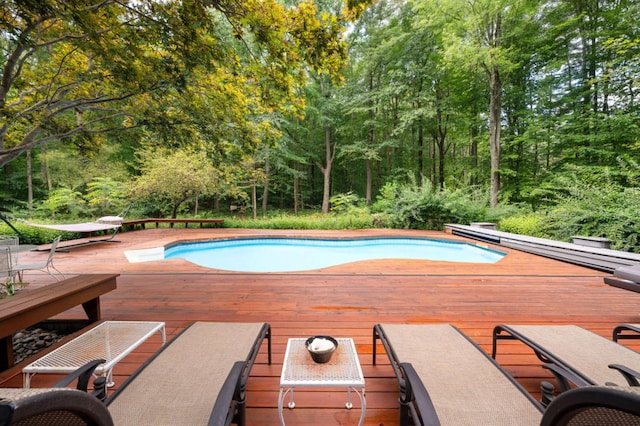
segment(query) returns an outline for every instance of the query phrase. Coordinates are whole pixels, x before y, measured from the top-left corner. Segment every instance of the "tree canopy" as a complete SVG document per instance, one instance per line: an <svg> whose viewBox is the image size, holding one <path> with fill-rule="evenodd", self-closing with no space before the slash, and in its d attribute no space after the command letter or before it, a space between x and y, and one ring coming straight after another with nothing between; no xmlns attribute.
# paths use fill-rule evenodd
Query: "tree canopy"
<svg viewBox="0 0 640 426"><path fill-rule="evenodd" d="M103 143L109 132L139 128L151 129L159 133L187 136L200 131L223 140L228 136L248 148L255 139L256 119L275 111L301 111L305 101L295 96L296 89L304 84L306 68L311 68L337 76L345 57L345 47L340 35L343 29L339 17L318 13L314 3L302 2L289 8L273 0L216 1L206 0L174 1L97 1L61 0L15 1L4 2L0 22L2 58L2 76L0 88L0 165L6 164L25 151L53 141L69 141L90 151Z"/></svg>

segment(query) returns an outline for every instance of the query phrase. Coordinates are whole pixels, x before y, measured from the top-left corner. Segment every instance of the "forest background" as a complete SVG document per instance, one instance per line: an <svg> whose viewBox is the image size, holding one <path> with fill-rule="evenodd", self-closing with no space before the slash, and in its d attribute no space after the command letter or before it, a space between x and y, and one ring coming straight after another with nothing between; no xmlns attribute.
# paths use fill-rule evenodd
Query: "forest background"
<svg viewBox="0 0 640 426"><path fill-rule="evenodd" d="M578 235L608 237L617 249L640 252L640 130L638 125L640 69L640 3L630 0L398 0L359 1L224 0L154 1L4 0L0 12L0 192L2 213L11 217L54 222L116 214L131 204L129 217L170 216L225 217L225 226L268 227L389 227L441 229L445 222L495 221L501 230L562 240ZM248 220L236 220L245 209Z"/></svg>

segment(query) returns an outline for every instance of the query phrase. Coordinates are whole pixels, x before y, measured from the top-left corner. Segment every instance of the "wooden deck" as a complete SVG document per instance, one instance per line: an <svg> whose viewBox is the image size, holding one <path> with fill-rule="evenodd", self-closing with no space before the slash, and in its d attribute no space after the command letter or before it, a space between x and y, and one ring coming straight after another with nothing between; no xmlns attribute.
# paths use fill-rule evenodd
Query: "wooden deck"
<svg viewBox="0 0 640 426"><path fill-rule="evenodd" d="M322 334L354 338L366 380L366 425L397 425L397 383L385 356L382 364L372 366L372 326L377 323L453 323L490 353L492 327L500 323L539 323L576 324L609 338L615 325L627 322L640 322L639 295L605 285L602 278L608 274L513 250L495 247L509 254L496 265L477 265L440 262L396 260L361 262L311 272L267 274L233 273L206 269L178 259L129 264L123 251L162 246L173 242L224 237L273 235L336 236L421 236L462 241L466 239L439 232L371 230L338 232L279 231L173 228L126 232L119 235L120 243L105 243L56 254L55 265L66 275L89 273L119 273L118 288L102 298L102 319L107 320L149 320L166 322L169 338L194 321L247 321L268 322L272 325L274 364L268 366L264 347L250 376L248 392L248 425L273 425L278 423L277 404L279 378L287 338ZM342 390L300 389L296 391L296 409L284 411L288 424L323 425L356 425L360 412L358 405L351 411L344 409L345 394ZM510 342L502 344L498 359L528 390L537 395L540 378L551 378L524 345ZM114 368L116 387L159 346L152 339ZM21 387L20 365L0 375L0 386ZM25 279L35 288L52 280L47 274L25 273ZM44 387L56 380L54 375L40 375L33 378L33 387ZM20 262L40 261L47 253L21 253ZM77 316L77 312L70 311L58 317ZM640 342L623 342L633 347L640 348ZM220 342L221 348L234 342Z"/></svg>

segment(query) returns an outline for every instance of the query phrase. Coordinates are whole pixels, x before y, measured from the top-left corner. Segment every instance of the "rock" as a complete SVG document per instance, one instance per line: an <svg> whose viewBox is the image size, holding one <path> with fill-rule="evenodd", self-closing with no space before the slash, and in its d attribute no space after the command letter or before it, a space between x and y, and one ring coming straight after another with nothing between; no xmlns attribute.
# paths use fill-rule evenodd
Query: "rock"
<svg viewBox="0 0 640 426"><path fill-rule="evenodd" d="M13 349L15 361L16 364L57 342L70 333L62 330L43 330L42 328L36 327L37 328L23 330L14 334L13 337Z"/></svg>

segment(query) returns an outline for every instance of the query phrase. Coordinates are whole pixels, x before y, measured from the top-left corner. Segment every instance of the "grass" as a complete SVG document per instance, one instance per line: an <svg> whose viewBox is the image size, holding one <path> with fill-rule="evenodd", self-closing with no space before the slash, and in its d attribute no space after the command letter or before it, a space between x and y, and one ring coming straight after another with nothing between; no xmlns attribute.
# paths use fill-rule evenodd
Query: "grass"
<svg viewBox="0 0 640 426"><path fill-rule="evenodd" d="M365 212L335 214L335 213L326 214L315 212L307 212L299 214L294 214L286 212L277 212L261 217L254 218L246 215L243 219L236 215L224 217L224 223L223 227L228 228L274 229L285 229L308 230L316 229L321 230L341 230L374 228L376 221L375 216Z"/></svg>

